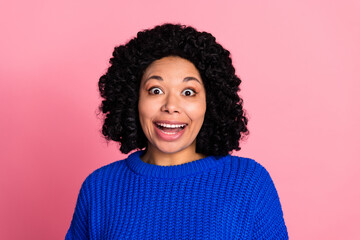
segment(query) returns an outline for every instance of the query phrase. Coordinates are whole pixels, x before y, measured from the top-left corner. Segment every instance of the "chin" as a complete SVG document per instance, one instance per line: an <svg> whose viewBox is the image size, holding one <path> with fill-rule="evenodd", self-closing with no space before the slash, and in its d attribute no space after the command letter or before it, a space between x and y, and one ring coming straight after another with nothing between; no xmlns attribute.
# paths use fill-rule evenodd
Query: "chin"
<svg viewBox="0 0 360 240"><path fill-rule="evenodd" d="M181 151L185 149L186 148L172 147L159 147L158 150L163 153L170 154L176 153Z"/></svg>
<svg viewBox="0 0 360 240"><path fill-rule="evenodd" d="M190 147L190 145L186 146L179 146L179 143L173 142L174 143L171 143L159 144L154 147L157 148L160 152L168 154L171 154L179 152Z"/></svg>

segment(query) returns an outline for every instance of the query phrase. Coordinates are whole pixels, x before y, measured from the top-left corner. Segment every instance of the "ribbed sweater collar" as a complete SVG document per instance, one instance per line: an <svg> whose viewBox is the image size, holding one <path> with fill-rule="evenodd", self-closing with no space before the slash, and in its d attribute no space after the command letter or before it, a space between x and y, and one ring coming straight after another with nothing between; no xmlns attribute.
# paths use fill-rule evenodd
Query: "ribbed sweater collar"
<svg viewBox="0 0 360 240"><path fill-rule="evenodd" d="M144 153L143 149L130 154L126 160L128 167L135 172L139 174L151 177L166 178L177 178L197 173L202 172L206 170L217 166L223 163L230 155L224 157L218 156L210 156L200 159L182 164L178 165L168 166L163 166L152 164L147 163L142 161L139 157Z"/></svg>

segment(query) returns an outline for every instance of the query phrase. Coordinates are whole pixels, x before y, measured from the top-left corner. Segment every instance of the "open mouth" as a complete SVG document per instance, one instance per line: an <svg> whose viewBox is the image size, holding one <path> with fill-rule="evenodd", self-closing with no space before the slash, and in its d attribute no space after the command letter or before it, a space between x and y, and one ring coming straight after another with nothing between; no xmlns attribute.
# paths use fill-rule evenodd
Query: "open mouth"
<svg viewBox="0 0 360 240"><path fill-rule="evenodd" d="M158 123L154 123L156 127L166 134L174 134L184 129L187 125L188 124L172 124Z"/></svg>

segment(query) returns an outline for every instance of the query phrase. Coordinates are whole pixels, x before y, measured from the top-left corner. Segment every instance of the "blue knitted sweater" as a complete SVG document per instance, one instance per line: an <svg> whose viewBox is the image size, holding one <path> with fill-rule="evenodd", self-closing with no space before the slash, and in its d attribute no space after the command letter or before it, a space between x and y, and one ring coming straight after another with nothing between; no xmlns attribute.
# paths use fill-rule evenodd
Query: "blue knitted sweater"
<svg viewBox="0 0 360 240"><path fill-rule="evenodd" d="M212 156L179 165L169 166L161 166L143 162L140 158L144 151L138 151L131 154L124 160L117 161L96 170L87 177L81 187L70 227L65 238L69 239L267 239L288 239L288 235L279 198L273 182L267 170L257 162L251 159L228 155L224 157L216 157Z"/></svg>

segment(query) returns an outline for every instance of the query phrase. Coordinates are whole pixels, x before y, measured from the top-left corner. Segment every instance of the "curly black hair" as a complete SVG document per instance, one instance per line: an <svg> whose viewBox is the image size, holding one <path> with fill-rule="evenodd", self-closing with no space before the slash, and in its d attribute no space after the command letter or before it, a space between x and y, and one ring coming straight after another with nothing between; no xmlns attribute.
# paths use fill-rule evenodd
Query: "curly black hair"
<svg viewBox="0 0 360 240"><path fill-rule="evenodd" d="M133 150L147 148L147 139L140 124L138 113L138 103L140 83L143 73L152 62L167 56L177 56L188 60L193 63L198 70L203 81L206 93L206 110L204 122L196 139L196 152L209 156L226 155L233 150L240 150L239 141L249 134L247 126L248 120L242 106L244 101L238 95L239 87L241 80L235 73L229 51L223 48L210 33L197 31L194 27L177 24L166 23L138 32L136 36L125 44L115 47L107 72L100 77L98 85L101 96L103 100L99 108L104 115L104 120L102 132L106 139L120 142L120 151L126 154Z"/></svg>

